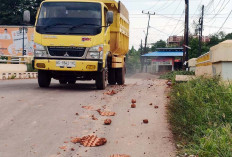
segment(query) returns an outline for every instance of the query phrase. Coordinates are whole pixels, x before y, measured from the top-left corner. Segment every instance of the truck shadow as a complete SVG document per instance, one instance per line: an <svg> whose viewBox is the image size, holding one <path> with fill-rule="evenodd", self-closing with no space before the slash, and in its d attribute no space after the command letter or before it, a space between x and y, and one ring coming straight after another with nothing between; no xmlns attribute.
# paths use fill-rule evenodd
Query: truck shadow
<svg viewBox="0 0 232 157"><path fill-rule="evenodd" d="M41 88L39 89L48 90L54 90L54 89L58 90L62 90L77 91L90 91L97 90L96 87L96 85L95 84L83 83L77 83L75 84L71 84L73 85L67 84L68 85L52 84L51 85L49 88Z"/></svg>

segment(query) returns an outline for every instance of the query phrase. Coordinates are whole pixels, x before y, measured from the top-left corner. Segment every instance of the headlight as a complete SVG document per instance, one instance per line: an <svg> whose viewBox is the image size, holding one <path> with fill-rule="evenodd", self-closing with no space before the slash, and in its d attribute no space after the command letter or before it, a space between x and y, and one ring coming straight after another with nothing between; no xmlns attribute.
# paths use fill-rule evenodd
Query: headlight
<svg viewBox="0 0 232 157"><path fill-rule="evenodd" d="M86 59L103 59L103 45L96 45L98 46L91 47L88 52Z"/></svg>
<svg viewBox="0 0 232 157"><path fill-rule="evenodd" d="M34 56L37 57L48 57L48 53L45 47L39 44L35 43L34 46Z"/></svg>

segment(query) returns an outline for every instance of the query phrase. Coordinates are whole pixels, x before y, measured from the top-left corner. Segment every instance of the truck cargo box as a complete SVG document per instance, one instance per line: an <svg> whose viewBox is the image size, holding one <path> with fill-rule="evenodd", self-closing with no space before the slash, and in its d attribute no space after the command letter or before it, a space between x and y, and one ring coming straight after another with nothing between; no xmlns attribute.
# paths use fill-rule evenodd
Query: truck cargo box
<svg viewBox="0 0 232 157"><path fill-rule="evenodd" d="M100 0L104 3L105 3L109 10L114 12L114 23L110 26L111 32L110 49L113 55L118 55L118 56L127 54L129 49L129 15L128 11L121 1L117 2L113 0Z"/></svg>

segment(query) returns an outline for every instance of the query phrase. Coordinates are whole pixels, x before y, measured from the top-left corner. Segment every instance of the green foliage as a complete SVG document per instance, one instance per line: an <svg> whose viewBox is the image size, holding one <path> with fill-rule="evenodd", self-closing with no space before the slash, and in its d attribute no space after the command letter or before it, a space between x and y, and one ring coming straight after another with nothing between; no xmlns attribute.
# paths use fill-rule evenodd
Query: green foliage
<svg viewBox="0 0 232 157"><path fill-rule="evenodd" d="M216 33L214 36L213 34L210 38L210 42L208 43L207 44L208 47L211 47L216 45L220 43L222 40L220 40L218 35Z"/></svg>
<svg viewBox="0 0 232 157"><path fill-rule="evenodd" d="M38 70L32 68L32 64L27 64L27 72L38 72Z"/></svg>
<svg viewBox="0 0 232 157"><path fill-rule="evenodd" d="M205 53L209 52L209 48L210 47L206 46L206 43L202 43L202 50L200 54L199 49L199 39L197 38L192 38L190 41L189 45L191 48L189 51L189 59L194 58L196 58L200 56Z"/></svg>
<svg viewBox="0 0 232 157"><path fill-rule="evenodd" d="M43 0L0 0L0 25L22 25L23 23L23 11L25 10L29 10L31 13L31 24L34 25L36 16L37 10L40 4Z"/></svg>
<svg viewBox="0 0 232 157"><path fill-rule="evenodd" d="M141 51L138 51L134 49L134 48L133 46L127 55L126 59L126 63L127 73L131 74L135 73L138 68L139 70L141 65L140 63Z"/></svg>
<svg viewBox="0 0 232 157"><path fill-rule="evenodd" d="M11 79L15 79L16 77L16 75L13 75L9 78Z"/></svg>
<svg viewBox="0 0 232 157"><path fill-rule="evenodd" d="M174 84L176 76L177 75L195 75L195 72L187 71L174 71L170 72L160 76L160 79L164 79L171 80Z"/></svg>
<svg viewBox="0 0 232 157"><path fill-rule="evenodd" d="M227 35L223 32L219 32L218 34L214 34L210 36L210 42L206 43L202 43L202 50L200 54L199 49L199 40L200 39L191 37L189 40L189 45L191 48L189 51L189 59L194 58L196 58L203 54L207 53L208 51L209 53L210 48L220 43L221 42L226 41L224 40L232 39L232 33L227 34Z"/></svg>
<svg viewBox="0 0 232 157"><path fill-rule="evenodd" d="M156 43L152 44L151 51L153 52L157 50L157 48L165 48L166 46L166 42L162 40L158 41Z"/></svg>
<svg viewBox="0 0 232 157"><path fill-rule="evenodd" d="M225 36L225 40L232 39L232 33L230 33Z"/></svg>
<svg viewBox="0 0 232 157"><path fill-rule="evenodd" d="M226 126L221 126L213 130L214 129L207 129L205 132L205 136L200 139L200 143L199 146L196 146L196 153L200 154L199 155L199 156L210 157L214 156L215 157L231 157L232 155L232 129L231 124L227 124Z"/></svg>
<svg viewBox="0 0 232 157"><path fill-rule="evenodd" d="M172 126L173 132L177 141L182 147L180 150L180 153L185 153L197 155L200 157L232 157L232 134L231 130L232 116L232 92L232 86L226 86L220 82L219 78L205 79L207 78L200 78L186 83L178 84L174 86L171 92L171 104L169 107L169 120Z"/></svg>

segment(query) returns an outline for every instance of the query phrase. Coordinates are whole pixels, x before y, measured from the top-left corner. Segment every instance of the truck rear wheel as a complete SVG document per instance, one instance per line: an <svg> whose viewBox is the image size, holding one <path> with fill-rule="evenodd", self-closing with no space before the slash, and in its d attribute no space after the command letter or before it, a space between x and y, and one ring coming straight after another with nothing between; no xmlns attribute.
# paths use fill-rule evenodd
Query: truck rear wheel
<svg viewBox="0 0 232 157"><path fill-rule="evenodd" d="M72 80L68 81L68 84L75 84L76 82L76 80Z"/></svg>
<svg viewBox="0 0 232 157"><path fill-rule="evenodd" d="M66 80L65 80L59 80L59 83L63 85L68 83L67 82Z"/></svg>
<svg viewBox="0 0 232 157"><path fill-rule="evenodd" d="M115 69L110 68L108 72L108 83L111 85L115 85L116 83L115 70Z"/></svg>
<svg viewBox="0 0 232 157"><path fill-rule="evenodd" d="M107 84L107 77L108 73L107 75L107 70L103 70L102 72L98 72L96 80L96 85L97 89L102 90L104 90L106 88Z"/></svg>
<svg viewBox="0 0 232 157"><path fill-rule="evenodd" d="M47 71L39 70L38 73L38 83L41 88L45 88L50 86L51 81L51 77L49 72Z"/></svg>
<svg viewBox="0 0 232 157"><path fill-rule="evenodd" d="M121 68L117 68L116 71L116 81L118 85L122 85L125 84L125 67Z"/></svg>

